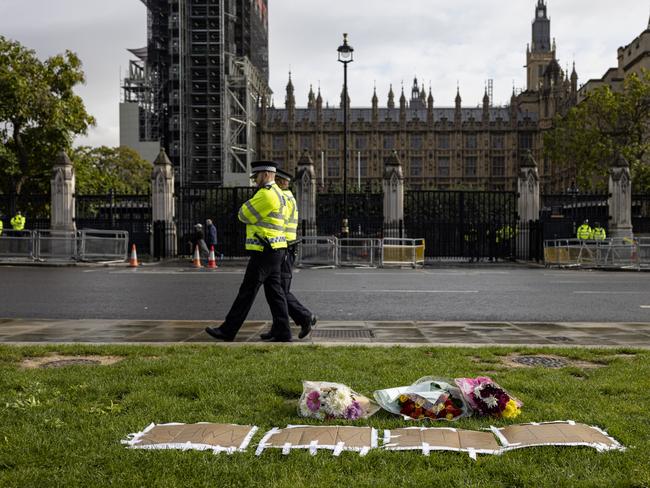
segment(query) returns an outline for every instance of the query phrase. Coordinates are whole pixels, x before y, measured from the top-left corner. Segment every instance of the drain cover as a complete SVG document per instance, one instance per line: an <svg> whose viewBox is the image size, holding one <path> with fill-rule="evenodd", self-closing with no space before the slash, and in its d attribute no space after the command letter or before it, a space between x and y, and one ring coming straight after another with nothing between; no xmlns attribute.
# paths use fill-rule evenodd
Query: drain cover
<svg viewBox="0 0 650 488"><path fill-rule="evenodd" d="M82 365L86 366L91 365L99 365L102 363L98 360L84 359L67 359L63 360L57 360L48 362L41 365L41 368L56 368L70 366Z"/></svg>
<svg viewBox="0 0 650 488"><path fill-rule="evenodd" d="M312 338L338 339L370 339L374 337L371 330L367 329L316 329L312 331Z"/></svg>
<svg viewBox="0 0 650 488"><path fill-rule="evenodd" d="M568 363L564 360L559 358L540 356L519 356L512 359L514 362L525 365L530 366L537 366L549 368L560 368L565 367Z"/></svg>

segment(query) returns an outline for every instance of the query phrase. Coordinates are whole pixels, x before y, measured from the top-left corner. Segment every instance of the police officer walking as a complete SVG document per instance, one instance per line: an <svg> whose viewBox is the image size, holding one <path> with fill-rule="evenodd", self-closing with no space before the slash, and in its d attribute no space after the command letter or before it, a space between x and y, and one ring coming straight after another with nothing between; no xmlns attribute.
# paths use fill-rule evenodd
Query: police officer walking
<svg viewBox="0 0 650 488"><path fill-rule="evenodd" d="M281 284L281 266L286 254L285 217L286 198L274 180L277 169L277 163L270 161L257 161L252 163L252 175L258 188L254 196L240 207L238 219L246 225L246 248L251 254L239 292L224 322L218 327L207 327L205 331L215 339L229 342L233 341L247 316L261 285L265 285L266 298L272 312L274 327L274 335L271 340L275 342L290 342L291 338L286 300Z"/></svg>
<svg viewBox="0 0 650 488"><path fill-rule="evenodd" d="M12 218L10 222L14 231L23 231L25 227L26 220L24 216L22 215L20 211L19 210L13 218Z"/></svg>
<svg viewBox="0 0 650 488"><path fill-rule="evenodd" d="M583 224L577 229L576 238L582 240L587 240L591 239L592 233L592 229L589 224L588 220L584 220Z"/></svg>
<svg viewBox="0 0 650 488"><path fill-rule="evenodd" d="M595 222L594 226L592 230L590 238L593 240L605 240L606 238L606 232L604 228L602 228L599 222Z"/></svg>
<svg viewBox="0 0 650 488"><path fill-rule="evenodd" d="M286 298L289 315L294 322L302 328L298 336L301 339L307 336L317 321L317 316L311 312L294 296L290 290L292 279L292 270L295 262L297 243L297 229L299 220L297 203L289 187L291 175L285 171L278 169L276 175L276 182L282 191L286 199L285 216L285 234L287 242L287 255L281 266L281 284ZM270 331L259 335L264 340L272 340L276 334L275 322ZM269 293L268 286L265 282L265 294Z"/></svg>

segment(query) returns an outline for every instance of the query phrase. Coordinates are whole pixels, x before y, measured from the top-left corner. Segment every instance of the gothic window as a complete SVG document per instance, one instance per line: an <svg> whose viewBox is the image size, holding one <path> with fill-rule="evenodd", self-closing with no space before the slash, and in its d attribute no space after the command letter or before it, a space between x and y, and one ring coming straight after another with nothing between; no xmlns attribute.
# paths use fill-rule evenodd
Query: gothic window
<svg viewBox="0 0 650 488"><path fill-rule="evenodd" d="M410 165L410 175L413 177L418 177L422 176L422 158L411 158Z"/></svg>
<svg viewBox="0 0 650 488"><path fill-rule="evenodd" d="M477 147L477 135L474 133L470 134L465 135L465 145L467 149L476 149Z"/></svg>
<svg viewBox="0 0 650 488"><path fill-rule="evenodd" d="M416 135L411 135L411 149L414 150L421 150L422 148L422 136L418 134L414 134Z"/></svg>
<svg viewBox="0 0 650 488"><path fill-rule="evenodd" d="M273 149L276 150L285 150L286 148L286 138L281 135L277 135L273 137Z"/></svg>
<svg viewBox="0 0 650 488"><path fill-rule="evenodd" d="M492 134L491 139L491 145L493 149L503 149L504 147L504 135L502 134Z"/></svg>
<svg viewBox="0 0 650 488"><path fill-rule="evenodd" d="M312 149L312 136L310 135L305 135L301 137L301 145L300 149L303 150L305 149L310 150Z"/></svg>
<svg viewBox="0 0 650 488"><path fill-rule="evenodd" d="M465 171L464 173L466 177L476 177L477 175L477 158L475 157L466 157L465 162Z"/></svg>
<svg viewBox="0 0 650 488"><path fill-rule="evenodd" d="M368 163L367 159L368 158L362 157L356 161L358 173L361 177L367 177L368 175Z"/></svg>
<svg viewBox="0 0 650 488"><path fill-rule="evenodd" d="M340 173L340 162L338 157L329 157L327 163L327 176L330 177L339 177Z"/></svg>
<svg viewBox="0 0 650 488"><path fill-rule="evenodd" d="M533 147L533 134L529 132L524 132L526 133L520 133L519 136L519 148L520 150L524 149L532 149Z"/></svg>
<svg viewBox="0 0 650 488"><path fill-rule="evenodd" d="M394 149L395 145L395 136L391 134L386 134L388 135L384 135L383 141L383 145L384 149Z"/></svg>
<svg viewBox="0 0 650 488"><path fill-rule="evenodd" d="M438 168L437 175L440 177L449 177L450 175L450 158L448 157L439 157L438 160Z"/></svg>
<svg viewBox="0 0 650 488"><path fill-rule="evenodd" d="M359 150L366 150L368 145L367 136L363 135L357 135L355 139L355 148Z"/></svg>
<svg viewBox="0 0 650 488"><path fill-rule="evenodd" d="M438 148L441 149L449 149L450 145L449 136L449 134L445 133L438 135Z"/></svg>
<svg viewBox="0 0 650 488"><path fill-rule="evenodd" d="M334 136L329 136L328 141L328 148L334 150L338 150L339 148L339 139L338 135Z"/></svg>
<svg viewBox="0 0 650 488"><path fill-rule="evenodd" d="M492 157L492 169L491 173L493 177L503 177L505 174L505 158L502 156Z"/></svg>

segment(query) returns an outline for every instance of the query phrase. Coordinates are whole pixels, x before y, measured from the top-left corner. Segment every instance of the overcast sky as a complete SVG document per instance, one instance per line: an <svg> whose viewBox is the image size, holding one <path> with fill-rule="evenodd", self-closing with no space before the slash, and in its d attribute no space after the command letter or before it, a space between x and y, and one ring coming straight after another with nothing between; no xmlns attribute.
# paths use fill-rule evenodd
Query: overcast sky
<svg viewBox="0 0 650 488"><path fill-rule="evenodd" d="M343 32L348 32L350 43L355 49L355 60L349 67L349 89L352 106L369 106L373 88L376 83L380 106L385 106L390 82L398 98L402 82L408 97L414 76L432 90L436 106L452 106L458 82L464 106L477 106L481 101L486 79L494 79L494 100L497 105L508 103L513 84L519 89L525 86L525 49L531 38L531 25L537 0L311 0L269 0L270 83L276 107L283 106L288 73L291 69L298 106L306 105L309 85L320 86L324 100L339 105L342 82L342 66L336 60ZM95 145L117 145L119 138L118 105L120 98L119 79L128 66L129 54L125 49L144 46L146 42L146 10L141 0L0 0L0 34L35 50L42 58L70 49L78 53L84 64L88 84L78 89L88 109L97 119L97 126L80 143ZM556 38L559 62L563 68L575 60L580 82L602 75L608 67L616 65L616 48L628 43L647 27L650 3L646 0L547 0L551 22L551 36Z"/></svg>

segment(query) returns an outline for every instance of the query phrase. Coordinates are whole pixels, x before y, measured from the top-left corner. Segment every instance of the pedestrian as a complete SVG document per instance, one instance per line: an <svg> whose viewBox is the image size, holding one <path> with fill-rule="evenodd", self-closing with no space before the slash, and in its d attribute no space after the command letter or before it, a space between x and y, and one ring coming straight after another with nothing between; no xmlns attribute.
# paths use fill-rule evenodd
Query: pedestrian
<svg viewBox="0 0 650 488"><path fill-rule="evenodd" d="M285 234L287 242L287 253L281 267L281 285L286 298L289 316L301 329L298 336L301 340L308 335L317 322L317 316L307 309L293 294L290 289L292 281L292 271L295 261L298 242L297 233L299 218L297 203L289 187L292 176L284 170L278 169L276 173L276 182L282 191L286 199L285 216ZM264 340L271 340L276 336L275 322L269 332L262 333L260 337ZM268 285L264 284L265 294L269 294Z"/></svg>
<svg viewBox="0 0 650 488"><path fill-rule="evenodd" d="M211 219L207 219L205 229L205 242L209 251L213 245L216 253L217 245L217 230Z"/></svg>
<svg viewBox="0 0 650 488"><path fill-rule="evenodd" d="M3 229L3 216L1 212L0 214L0 236L2 235Z"/></svg>
<svg viewBox="0 0 650 488"><path fill-rule="evenodd" d="M594 226L592 230L590 238L593 240L597 240L601 241L606 239L606 233L605 229L601 227L599 222L595 222Z"/></svg>
<svg viewBox="0 0 650 488"><path fill-rule="evenodd" d="M209 255L209 250L204 237L203 226L198 222L195 226L195 231L193 241L193 245L192 254L198 245L200 259L206 263Z"/></svg>
<svg viewBox="0 0 650 488"><path fill-rule="evenodd" d="M253 304L260 286L264 284L266 299L271 310L274 326L274 335L271 341L278 342L291 342L291 334L286 299L281 284L281 266L286 254L287 243L285 233L285 213L286 199L275 181L277 163L270 161L254 161L252 165L252 176L258 189L254 196L242 205L237 218L246 225L246 237L245 246L251 255L237 296L223 323L218 327L206 327L206 332L215 339L228 342L233 341L247 316Z"/></svg>
<svg viewBox="0 0 650 488"><path fill-rule="evenodd" d="M13 218L12 218L10 222L14 231L23 231L25 227L26 219L19 210Z"/></svg>
<svg viewBox="0 0 650 488"><path fill-rule="evenodd" d="M576 237L580 240L587 240L591 239L592 233L592 229L589 224L589 222L586 218L583 223L577 230Z"/></svg>

